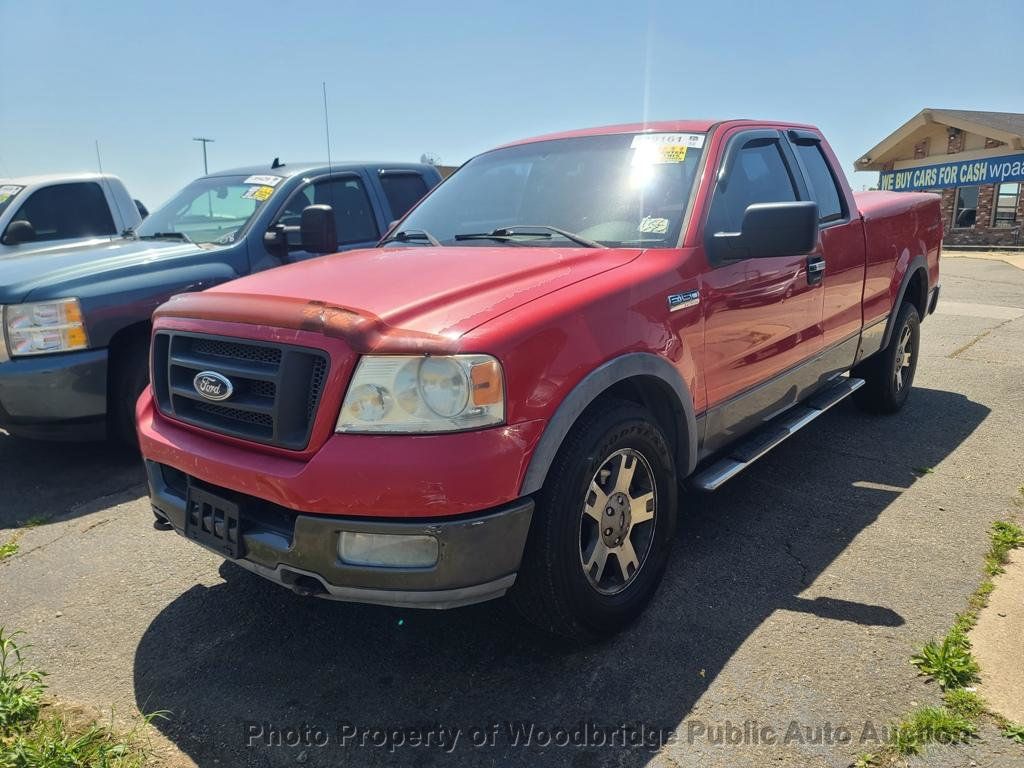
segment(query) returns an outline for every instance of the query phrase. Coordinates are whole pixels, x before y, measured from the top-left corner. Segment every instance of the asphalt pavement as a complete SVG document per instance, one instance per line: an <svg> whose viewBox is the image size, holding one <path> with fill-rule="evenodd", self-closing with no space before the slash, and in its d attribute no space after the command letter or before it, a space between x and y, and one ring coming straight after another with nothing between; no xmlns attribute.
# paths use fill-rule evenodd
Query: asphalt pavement
<svg viewBox="0 0 1024 768"><path fill-rule="evenodd" d="M680 528L666 578L652 606L632 629L599 646L573 651L522 631L503 601L447 612L406 611L301 598L232 566L173 533L154 531L137 458L102 446L46 445L0 435L0 543L31 517L44 522L19 532L19 553L0 564L0 625L24 630L55 697L102 710L168 712L156 725L175 765L435 765L446 764L551 766L847 766L858 752L871 751L892 719L921 704L939 702L939 692L918 677L908 658L921 644L944 633L979 581L989 524L1011 513L1024 476L1020 439L1024 413L1024 272L999 261L946 258L940 311L922 325L923 354L908 406L895 417L868 417L844 402L711 496L685 495ZM1024 765L1024 748L988 732L972 746L933 749L920 765Z"/></svg>

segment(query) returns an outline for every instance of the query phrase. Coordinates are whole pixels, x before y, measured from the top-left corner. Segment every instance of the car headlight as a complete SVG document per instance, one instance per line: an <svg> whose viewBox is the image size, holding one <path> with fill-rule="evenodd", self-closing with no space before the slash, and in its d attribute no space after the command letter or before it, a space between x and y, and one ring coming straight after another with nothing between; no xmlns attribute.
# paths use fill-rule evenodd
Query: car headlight
<svg viewBox="0 0 1024 768"><path fill-rule="evenodd" d="M77 299L70 298L57 300L6 306L3 313L9 352L12 357L63 352L87 348L88 342L80 305Z"/></svg>
<svg viewBox="0 0 1024 768"><path fill-rule="evenodd" d="M502 369L497 360L489 355L467 354L450 356L365 356L360 360L348 389L336 426L338 432L389 433L424 433L469 430L504 423L505 405Z"/></svg>

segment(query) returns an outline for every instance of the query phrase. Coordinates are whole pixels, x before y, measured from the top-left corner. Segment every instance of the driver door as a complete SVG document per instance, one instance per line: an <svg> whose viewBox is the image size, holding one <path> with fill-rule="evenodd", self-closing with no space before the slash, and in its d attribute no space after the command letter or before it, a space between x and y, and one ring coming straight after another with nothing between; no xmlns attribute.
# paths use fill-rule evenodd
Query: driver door
<svg viewBox="0 0 1024 768"><path fill-rule="evenodd" d="M809 256L799 255L724 261L705 245L709 266L702 278L702 301L705 317L705 383L709 407L704 449L709 454L797 401L805 390L801 368L822 350L823 288L819 273L808 272ZM706 219L703 239L706 245L716 232L740 232L744 211L753 203L790 202L808 198L790 148L777 130L741 130L728 139Z"/></svg>

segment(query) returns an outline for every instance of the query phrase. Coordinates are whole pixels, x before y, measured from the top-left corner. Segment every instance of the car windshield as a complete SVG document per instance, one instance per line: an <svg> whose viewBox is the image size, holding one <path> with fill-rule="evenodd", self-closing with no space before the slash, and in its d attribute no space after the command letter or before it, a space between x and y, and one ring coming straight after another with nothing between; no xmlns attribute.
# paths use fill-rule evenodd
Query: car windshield
<svg viewBox="0 0 1024 768"><path fill-rule="evenodd" d="M20 185L0 183L0 216L12 204L19 193L25 188Z"/></svg>
<svg viewBox="0 0 1024 768"><path fill-rule="evenodd" d="M442 245L487 244L519 246L560 244L573 247L602 246L675 247L703 150L704 135L684 133L632 133L549 140L498 149L473 158L415 208L395 229L395 244L428 243L427 234Z"/></svg>
<svg viewBox="0 0 1024 768"><path fill-rule="evenodd" d="M135 235L144 239L180 239L203 245L224 245L232 243L243 234L248 224L260 208L278 190L282 177L269 175L204 177L192 182L167 203L147 217L135 230Z"/></svg>

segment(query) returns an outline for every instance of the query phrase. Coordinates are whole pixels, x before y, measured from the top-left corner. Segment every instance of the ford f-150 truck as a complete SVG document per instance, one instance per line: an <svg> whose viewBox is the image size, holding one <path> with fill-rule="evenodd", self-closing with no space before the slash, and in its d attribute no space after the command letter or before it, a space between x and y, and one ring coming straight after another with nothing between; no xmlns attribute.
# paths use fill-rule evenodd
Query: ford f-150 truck
<svg viewBox="0 0 1024 768"><path fill-rule="evenodd" d="M375 244L390 222L402 215L441 178L436 168L428 165L392 163L281 164L275 163L218 172L192 182L144 221L117 238L41 252L0 255L0 427L15 435L48 439L98 439L108 435L130 444L135 442L134 404L147 381L151 313L174 293L205 288L244 275L329 252ZM322 228L316 245L303 236L303 217L326 225L324 205L330 207L340 239L325 240Z"/></svg>
<svg viewBox="0 0 1024 768"><path fill-rule="evenodd" d="M0 178L0 257L21 256L83 243L102 244L137 226L145 216L143 204L131 197L120 178L110 174L81 173L13 178Z"/></svg>
<svg viewBox="0 0 1024 768"><path fill-rule="evenodd" d="M678 484L711 491L851 393L870 412L898 411L910 393L920 347L919 324L937 305L942 226L936 195L876 192L853 194L821 132L811 126L749 121L682 121L600 128L532 139L489 151L470 160L415 207L375 248L299 264L170 300L155 312L151 386L138 400L137 418L157 527L172 529L260 575L307 595L401 606L447 608L509 594L524 617L556 635L585 641L620 629L643 609L662 577L676 521Z"/></svg>

